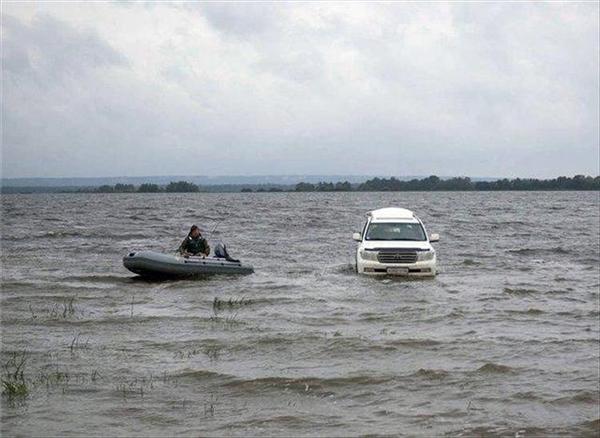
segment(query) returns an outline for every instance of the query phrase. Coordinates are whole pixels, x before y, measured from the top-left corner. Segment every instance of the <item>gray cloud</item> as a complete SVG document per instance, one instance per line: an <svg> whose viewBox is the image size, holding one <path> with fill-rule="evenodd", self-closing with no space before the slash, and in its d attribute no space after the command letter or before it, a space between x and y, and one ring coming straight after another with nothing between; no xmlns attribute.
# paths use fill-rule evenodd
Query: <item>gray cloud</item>
<svg viewBox="0 0 600 438"><path fill-rule="evenodd" d="M36 7L9 4L4 13L4 91L3 174L7 176L326 173L524 176L555 176L559 174L598 173L598 4L584 4L435 4L412 3L381 4L339 3L241 4L221 3L126 5L103 3L90 6L41 4Z"/></svg>
<svg viewBox="0 0 600 438"><path fill-rule="evenodd" d="M126 65L127 61L124 55L112 48L93 31L79 31L65 22L48 15L36 15L31 24L26 24L9 15L5 15L2 22L4 30L3 36L4 52L2 61L3 65L3 70L9 79L19 80L24 77L29 77L41 85L52 86L91 70L107 66L118 65Z"/></svg>
<svg viewBox="0 0 600 438"><path fill-rule="evenodd" d="M279 6L273 3L239 3L234 5L225 3L214 2L216 3L202 3L192 6L198 9L202 16L213 26L217 29L227 34L232 34L243 37L257 34L261 34L277 26L279 15Z"/></svg>

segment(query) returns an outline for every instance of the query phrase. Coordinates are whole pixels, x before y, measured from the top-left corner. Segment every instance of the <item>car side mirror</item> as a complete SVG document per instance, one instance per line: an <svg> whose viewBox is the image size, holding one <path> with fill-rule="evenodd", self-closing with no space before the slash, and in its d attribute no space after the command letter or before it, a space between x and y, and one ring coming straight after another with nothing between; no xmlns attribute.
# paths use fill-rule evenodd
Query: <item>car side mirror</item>
<svg viewBox="0 0 600 438"><path fill-rule="evenodd" d="M361 240L362 242L362 237L361 233L356 232L355 234L354 232L352 236L353 240L360 242Z"/></svg>
<svg viewBox="0 0 600 438"><path fill-rule="evenodd" d="M432 233L430 236L429 241L432 242L438 242L440 238L439 234L436 233Z"/></svg>

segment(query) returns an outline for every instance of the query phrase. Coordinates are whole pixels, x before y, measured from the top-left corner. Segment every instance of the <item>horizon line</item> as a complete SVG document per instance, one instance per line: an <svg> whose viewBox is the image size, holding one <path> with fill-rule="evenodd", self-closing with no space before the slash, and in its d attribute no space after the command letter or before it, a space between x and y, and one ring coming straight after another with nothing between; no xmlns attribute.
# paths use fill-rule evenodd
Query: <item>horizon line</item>
<svg viewBox="0 0 600 438"><path fill-rule="evenodd" d="M498 179L551 179L561 177L571 177L579 175L592 176L585 173L572 173L546 177L532 176L490 176L461 174L455 175L441 175L433 173L421 174L407 174L403 175L395 174L372 174L366 173L362 174L354 173L345 174L339 173L297 173L293 174L223 174L213 175L193 174L141 175L119 175L113 176L109 175L93 176L22 176L0 177L1 181L16 180L29 180L52 179L58 180L65 179L105 179L128 178L182 178L187 177L200 178L254 178L277 177L281 178L290 177L371 177L388 178L395 177L399 178L436 176L442 178L451 178L464 177L475 178Z"/></svg>

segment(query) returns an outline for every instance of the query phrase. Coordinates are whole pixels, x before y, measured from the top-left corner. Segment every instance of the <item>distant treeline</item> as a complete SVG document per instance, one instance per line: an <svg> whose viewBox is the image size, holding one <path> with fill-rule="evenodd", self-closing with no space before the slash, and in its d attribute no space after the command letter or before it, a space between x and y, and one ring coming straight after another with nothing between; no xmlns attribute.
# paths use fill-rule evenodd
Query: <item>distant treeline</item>
<svg viewBox="0 0 600 438"><path fill-rule="evenodd" d="M138 186L137 187L132 184L124 184L120 183L113 185L103 185L96 188L82 189L80 191L104 193L132 193L136 192L141 193L153 193L166 192L170 193L193 192L199 192L201 188L197 185L186 181L179 181L175 182L171 182L165 186L161 186L151 183L145 183Z"/></svg>
<svg viewBox="0 0 600 438"><path fill-rule="evenodd" d="M374 178L359 184L353 184L347 181L341 182L320 182L315 184L306 182L301 182L295 185L212 185L200 186L187 181L173 181L164 186L152 183L145 183L138 185L118 183L114 185L103 185L96 187L2 187L2 193L147 193L242 192L330 192L371 191L552 191L575 190L579 191L600 190L600 176L593 177L581 175L566 177L562 176L554 179L503 179L491 181L473 181L467 177L461 177L442 179L436 176L431 176L421 179L401 180L394 177L388 178Z"/></svg>
<svg viewBox="0 0 600 438"><path fill-rule="evenodd" d="M91 187L81 188L77 190L78 192L89 193L159 193L163 192L168 193L183 193L206 192L274 192L293 191L293 186L272 186L268 185L251 188L242 186L228 185L206 186L200 186L187 181L178 181L176 182L171 182L165 186L151 183L144 183L138 186L131 184L126 184L118 183L114 185L102 185L98 187Z"/></svg>
<svg viewBox="0 0 600 438"><path fill-rule="evenodd" d="M91 193L157 193L161 192L174 193L187 193L205 191L199 185L184 181L172 182L163 187L156 184L151 184L145 183L136 187L132 184L124 184L120 183L113 185L103 185L96 188L83 188L78 191L82 192ZM304 191L322 191L326 192L341 191L353 191L353 186L349 181L333 183L320 182L315 184L301 182L295 186L274 186L260 187L253 189L249 187L243 187L237 191L245 193L258 192L281 192Z"/></svg>
<svg viewBox="0 0 600 438"><path fill-rule="evenodd" d="M436 176L430 176L422 179L400 180L394 177L388 178L374 178L354 186L348 182L338 183L322 183L316 184L300 183L295 186L295 191L304 192L363 191L526 191L579 190L600 190L600 176L594 177L578 175L571 178L562 176L554 179L541 180L535 179L504 179L492 181L479 181L473 182L469 177L459 177L447 179L441 179Z"/></svg>
<svg viewBox="0 0 600 438"><path fill-rule="evenodd" d="M156 184L145 183L138 186L137 187L131 184L127 184L103 185L96 188L85 188L78 190L81 192L94 193L158 193L162 192L171 193L217 192L274 192L293 191L293 188L288 187L272 186L250 188L231 185L205 186L199 186L193 183L185 181L178 181L176 182L171 182L165 186L161 186Z"/></svg>

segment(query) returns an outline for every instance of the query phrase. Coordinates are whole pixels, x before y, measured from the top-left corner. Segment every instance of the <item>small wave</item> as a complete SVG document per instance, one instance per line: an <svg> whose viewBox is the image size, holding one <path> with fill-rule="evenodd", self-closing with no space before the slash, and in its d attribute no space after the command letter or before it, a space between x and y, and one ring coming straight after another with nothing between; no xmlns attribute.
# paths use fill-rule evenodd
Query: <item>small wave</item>
<svg viewBox="0 0 600 438"><path fill-rule="evenodd" d="M464 257L467 259L472 259L491 258L496 258L497 256L492 254L492 255L484 253L458 253L457 256Z"/></svg>
<svg viewBox="0 0 600 438"><path fill-rule="evenodd" d="M209 322L211 318L206 318L190 316L155 316L151 315L143 316L137 316L134 309L134 315L132 318L129 313L124 312L123 314L108 317L101 315L96 316L92 314L74 319L46 319L39 322L39 324L43 324L49 327L71 326L72 327L84 327L109 326L113 325L117 326L121 325L130 326L132 322L137 324L152 323L164 323L164 324L180 322ZM3 320L3 324L17 324L24 321L21 319L16 320ZM243 325L247 323L235 320L234 325ZM228 323L224 319L222 323Z"/></svg>
<svg viewBox="0 0 600 438"><path fill-rule="evenodd" d="M510 298L505 296L497 295L491 295L493 296L489 296L478 298L477 297L477 301L485 302L488 301L502 301L509 300Z"/></svg>
<svg viewBox="0 0 600 438"><path fill-rule="evenodd" d="M597 265L599 261L599 259L597 258L588 257L585 257L577 259L577 261L583 264L590 265L595 269L597 269Z"/></svg>
<svg viewBox="0 0 600 438"><path fill-rule="evenodd" d="M477 266L481 265L481 263L476 261L472 259L464 259L462 263L463 265L468 266Z"/></svg>
<svg viewBox="0 0 600 438"><path fill-rule="evenodd" d="M568 301L572 302L588 304L588 301L582 299L576 298L574 297L566 296L561 298L564 301Z"/></svg>
<svg viewBox="0 0 600 438"><path fill-rule="evenodd" d="M374 343L360 337L342 337L341 334L334 334L333 337L327 340L326 347L330 355L339 356L345 356L349 350L356 353L373 354L376 352L382 352L384 353L394 351L399 347L385 343Z"/></svg>
<svg viewBox="0 0 600 438"><path fill-rule="evenodd" d="M117 234L113 234L107 237L110 237L117 240L130 240L143 239L147 239L148 235L144 233L131 233L127 233Z"/></svg>
<svg viewBox="0 0 600 438"><path fill-rule="evenodd" d="M302 378L266 377L251 379L235 379L226 383L225 386L239 389L264 391L273 388L282 389L295 392L316 392L321 393L329 391L336 388L350 387L354 387L358 385L380 385L388 383L393 379L390 377L379 377L361 375L349 377L323 378L310 377Z"/></svg>
<svg viewBox="0 0 600 438"><path fill-rule="evenodd" d="M9 242L17 242L25 240L45 239L50 239L70 237L80 237L84 235L77 231L47 231L49 232L40 233L33 235L27 234L23 235L7 236L3 236L2 240Z"/></svg>
<svg viewBox="0 0 600 438"><path fill-rule="evenodd" d="M129 207L124 207L123 210L125 211L129 211L148 210L153 210L157 207L151 206L145 206L145 207L135 205L137 206Z"/></svg>
<svg viewBox="0 0 600 438"><path fill-rule="evenodd" d="M356 273L356 268L354 264L342 264L340 265L336 265L329 268L333 273L348 274L355 275Z"/></svg>
<svg viewBox="0 0 600 438"><path fill-rule="evenodd" d="M512 249L507 251L508 253L524 255L534 254L538 253L538 250L526 248L522 248L520 249Z"/></svg>
<svg viewBox="0 0 600 438"><path fill-rule="evenodd" d="M305 418L289 415L281 415L277 416L273 416L266 418L256 418L230 423L220 428L228 432L232 429L242 429L247 432L253 428L257 428L263 432L258 435L264 435L264 427L265 428L271 426L291 428L291 430L303 427L312 426L316 423Z"/></svg>
<svg viewBox="0 0 600 438"><path fill-rule="evenodd" d="M81 292L85 294L84 290L105 289L109 288L106 284L102 284L98 282L93 282L87 283L83 281L71 281L59 278L58 279L38 280L26 281L28 280L18 281L10 281L2 284L3 289L15 294L25 292L28 296L35 297L35 295L31 295L31 290L36 291L36 292L42 290L49 293L62 293L63 296L71 296L76 295ZM51 294L47 296L49 297L53 296ZM128 277L122 277L125 279Z"/></svg>
<svg viewBox="0 0 600 438"><path fill-rule="evenodd" d="M236 378L230 375L206 370L195 370L187 368L176 373L170 375L170 377L202 381L209 380L223 380L230 381Z"/></svg>
<svg viewBox="0 0 600 438"><path fill-rule="evenodd" d="M16 242L28 239L32 238L31 237L27 235L15 236L6 236L4 233L1 237L2 241L7 242Z"/></svg>
<svg viewBox="0 0 600 438"><path fill-rule="evenodd" d="M72 230L61 230L57 231L50 231L39 234L34 237L39 238L53 238L74 237L80 237L84 235L83 233L78 231Z"/></svg>
<svg viewBox="0 0 600 438"><path fill-rule="evenodd" d="M292 276L302 276L306 274L310 274L315 272L315 269L311 268L291 268L287 270L286 269L285 273Z"/></svg>
<svg viewBox="0 0 600 438"><path fill-rule="evenodd" d="M526 310L508 310L507 313L512 314L535 315L540 315L545 313L545 312L539 309L534 308L530 308Z"/></svg>
<svg viewBox="0 0 600 438"><path fill-rule="evenodd" d="M514 427L508 428L504 426L475 426L449 432L445 434L445 436L490 437L501 438L510 436L521 437L537 437L560 436L572 436L572 429L544 428L525 426L517 430Z"/></svg>
<svg viewBox="0 0 600 438"><path fill-rule="evenodd" d="M539 291L535 289L523 288L511 288L505 287L503 290L504 293L512 295L528 295L535 294L539 293Z"/></svg>
<svg viewBox="0 0 600 438"><path fill-rule="evenodd" d="M61 278L62 281L77 281L93 283L118 283L127 282L131 281L131 277L127 276L107 275L101 275L97 274L95 275L91 275L69 276Z"/></svg>
<svg viewBox="0 0 600 438"><path fill-rule="evenodd" d="M552 254L570 254L570 251L561 247L554 247L552 248L526 248L512 249L507 251L508 253L527 256L530 255L535 255L551 253Z"/></svg>
<svg viewBox="0 0 600 438"><path fill-rule="evenodd" d="M256 348L261 347L289 346L293 343L303 343L310 344L317 343L323 340L323 337L307 334L305 335L295 335L291 336L287 335L272 336L268 336L257 338L252 338L247 340L243 339L240 343L231 345L232 348L237 349L247 349L256 350Z"/></svg>
<svg viewBox="0 0 600 438"><path fill-rule="evenodd" d="M523 221L517 220L515 221L500 221L496 222L496 225L530 225L530 223Z"/></svg>
<svg viewBox="0 0 600 438"><path fill-rule="evenodd" d="M101 392L102 391L100 388L86 387L68 387L65 393L75 395L83 395L81 396L89 395Z"/></svg>
<svg viewBox="0 0 600 438"><path fill-rule="evenodd" d="M557 254L570 254L573 252L569 250L561 247L556 247L548 249L545 251Z"/></svg>
<svg viewBox="0 0 600 438"><path fill-rule="evenodd" d="M462 310L458 309L455 309L446 315L445 314L445 318L452 319L459 319L464 318L464 313Z"/></svg>
<svg viewBox="0 0 600 438"><path fill-rule="evenodd" d="M514 394L511 395L512 400L513 399L519 400L536 401L543 399L535 393L531 391L527 391L529 392L518 392Z"/></svg>
<svg viewBox="0 0 600 438"><path fill-rule="evenodd" d="M597 392L589 391L578 391L575 395L567 397L561 397L553 400L549 403L556 404L568 404L575 403L596 404L600 403L600 397Z"/></svg>
<svg viewBox="0 0 600 438"><path fill-rule="evenodd" d="M104 411L103 414L108 416L112 418L119 417L132 417L138 415L142 415L146 410L143 408L128 406L129 407L118 406L120 407L111 408Z"/></svg>
<svg viewBox="0 0 600 438"><path fill-rule="evenodd" d="M598 436L598 432L600 429L600 418L597 418L597 419L584 422L579 424L578 426L579 428L584 430L589 433L589 436L593 436L597 437Z"/></svg>
<svg viewBox="0 0 600 438"><path fill-rule="evenodd" d="M425 347L437 346L442 344L442 342L431 339L424 339L409 338L405 339L401 339L393 340L386 342L386 345L397 347L410 347L414 348Z"/></svg>
<svg viewBox="0 0 600 438"><path fill-rule="evenodd" d="M510 373L514 371L514 369L508 366L489 362L477 369L477 372L482 373L486 373L503 374Z"/></svg>
<svg viewBox="0 0 600 438"><path fill-rule="evenodd" d="M581 318L581 315L575 312L571 311L559 311L561 312L556 312L556 315L559 316L564 316L576 318Z"/></svg>
<svg viewBox="0 0 600 438"><path fill-rule="evenodd" d="M447 371L443 370L426 369L420 368L417 372L413 374L413 376L421 378L428 380L440 380L444 379L450 375Z"/></svg>

